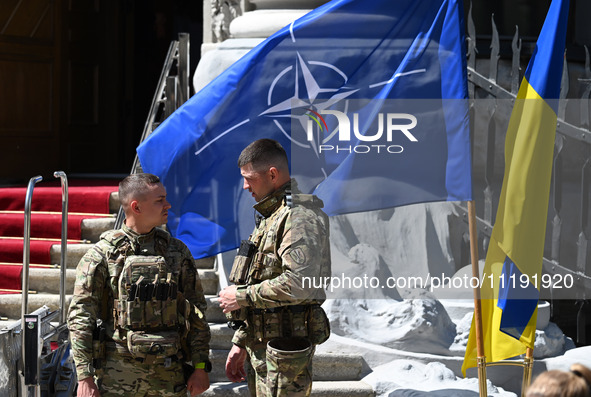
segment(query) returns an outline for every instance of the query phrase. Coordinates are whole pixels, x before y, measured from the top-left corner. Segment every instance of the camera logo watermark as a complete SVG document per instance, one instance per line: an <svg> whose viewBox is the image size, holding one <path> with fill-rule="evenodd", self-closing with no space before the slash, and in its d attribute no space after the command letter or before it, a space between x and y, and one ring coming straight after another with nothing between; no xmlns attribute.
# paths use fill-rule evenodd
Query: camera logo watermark
<svg viewBox="0 0 591 397"><path fill-rule="evenodd" d="M417 138L410 131L417 126L417 119L414 115L406 113L378 113L376 117L377 121L377 131L373 132L365 131L360 126L360 118L359 113L352 113L352 122L349 115L343 112L335 110L321 109L317 112L311 109L307 109L310 113L305 114L310 118L307 122L306 134L308 142L314 142L314 125L321 131L329 130L324 115L334 116L338 125L333 133L318 146L319 153L331 151L363 154L373 152L379 153L384 152L395 154L401 153L405 150L401 144L391 144L395 135L402 134L411 142L418 142ZM356 140L373 144L365 144L351 145L352 133ZM338 132L338 144L327 144ZM383 141L384 134L388 144L374 144L373 142Z"/></svg>

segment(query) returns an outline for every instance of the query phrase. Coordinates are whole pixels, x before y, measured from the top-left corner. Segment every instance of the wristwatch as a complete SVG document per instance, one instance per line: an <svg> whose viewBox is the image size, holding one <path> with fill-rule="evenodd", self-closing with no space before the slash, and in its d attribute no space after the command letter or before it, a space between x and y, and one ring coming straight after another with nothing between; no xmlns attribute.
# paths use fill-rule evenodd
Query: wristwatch
<svg viewBox="0 0 591 397"><path fill-rule="evenodd" d="M202 369L207 373L211 372L212 368L212 365L210 361L206 361L204 362L200 362L195 364L194 367L196 369Z"/></svg>

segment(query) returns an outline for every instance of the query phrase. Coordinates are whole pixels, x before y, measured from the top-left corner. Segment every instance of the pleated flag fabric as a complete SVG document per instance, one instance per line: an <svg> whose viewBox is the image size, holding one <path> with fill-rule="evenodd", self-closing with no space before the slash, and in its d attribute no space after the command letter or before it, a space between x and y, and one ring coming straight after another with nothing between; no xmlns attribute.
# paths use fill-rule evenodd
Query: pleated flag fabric
<svg viewBox="0 0 591 397"><path fill-rule="evenodd" d="M487 363L517 356L534 347L537 312L542 265L557 118L557 110L562 74L568 13L568 0L553 0L551 4L533 55L521 84L508 126L505 147L505 172L496 219L487 253L481 288L484 350ZM475 325L473 320L462 370L464 374L467 368L477 367L477 353Z"/></svg>

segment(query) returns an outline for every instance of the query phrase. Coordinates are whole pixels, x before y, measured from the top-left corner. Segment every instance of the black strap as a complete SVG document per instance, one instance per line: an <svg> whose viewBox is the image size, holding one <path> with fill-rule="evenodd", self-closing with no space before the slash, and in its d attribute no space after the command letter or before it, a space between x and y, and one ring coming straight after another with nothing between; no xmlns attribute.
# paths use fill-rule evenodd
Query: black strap
<svg viewBox="0 0 591 397"><path fill-rule="evenodd" d="M320 306L318 305L291 305L287 306L282 306L273 308L261 309L252 309L252 312L257 315L269 313L280 313L284 312L299 313L305 312L309 308L313 306Z"/></svg>

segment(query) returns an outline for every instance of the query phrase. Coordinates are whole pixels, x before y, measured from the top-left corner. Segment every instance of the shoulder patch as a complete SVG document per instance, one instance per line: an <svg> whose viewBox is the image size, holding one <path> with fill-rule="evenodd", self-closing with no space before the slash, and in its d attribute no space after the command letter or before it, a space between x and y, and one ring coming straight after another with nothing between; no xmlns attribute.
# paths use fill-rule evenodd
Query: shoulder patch
<svg viewBox="0 0 591 397"><path fill-rule="evenodd" d="M293 196L293 201L295 205L300 205L309 208L324 208L324 202L316 196L311 194L297 194Z"/></svg>
<svg viewBox="0 0 591 397"><path fill-rule="evenodd" d="M115 246L117 245L127 237L125 233L123 231L119 230L110 230L101 234L100 239L104 240Z"/></svg>
<svg viewBox="0 0 591 397"><path fill-rule="evenodd" d="M294 262L300 265L304 264L306 261L306 257L304 252L300 247L296 247L296 248L291 250L289 253L290 256Z"/></svg>

